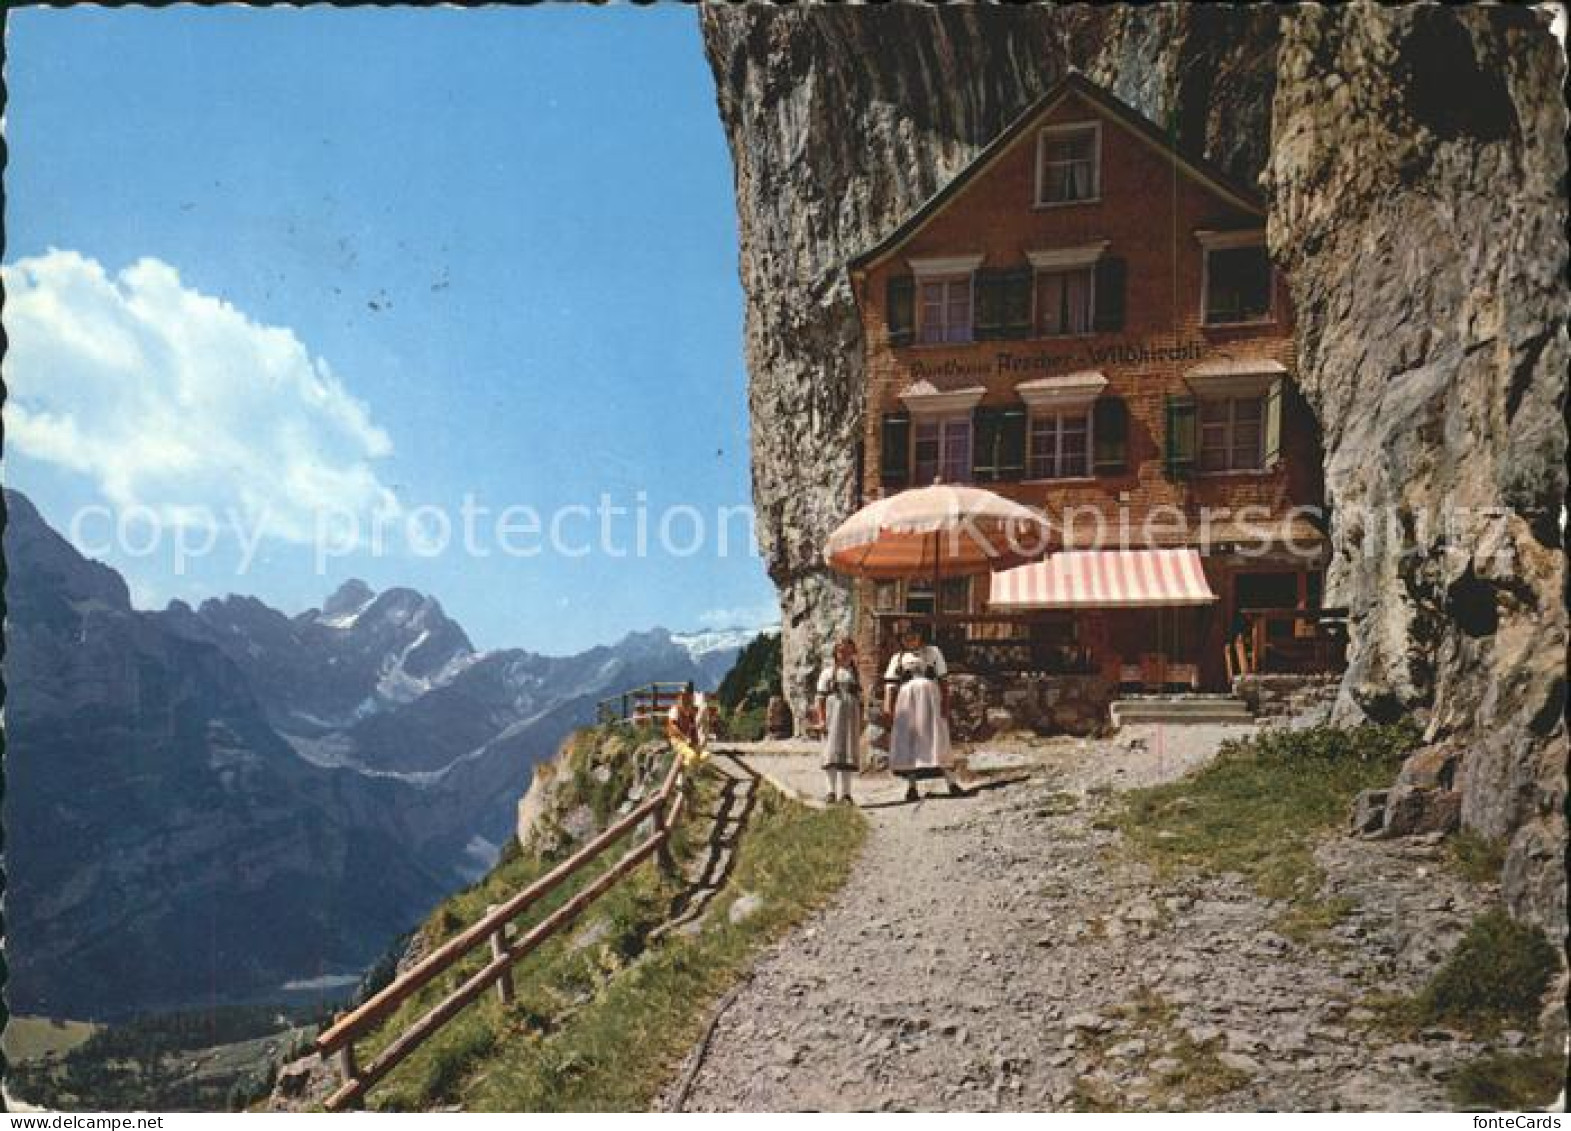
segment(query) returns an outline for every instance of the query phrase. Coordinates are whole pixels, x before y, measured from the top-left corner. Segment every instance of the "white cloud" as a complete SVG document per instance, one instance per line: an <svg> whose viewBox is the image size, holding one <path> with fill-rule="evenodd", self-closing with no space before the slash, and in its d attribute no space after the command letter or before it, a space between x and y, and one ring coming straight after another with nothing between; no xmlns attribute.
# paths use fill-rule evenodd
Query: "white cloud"
<svg viewBox="0 0 1571 1131"><path fill-rule="evenodd" d="M305 542L313 536L316 514L327 508L363 516L396 506L372 464L391 452L392 442L319 357L314 359L290 329L257 323L228 303L185 286L173 266L147 257L111 277L97 261L71 251L52 250L1 268L7 293L4 320L10 343L4 366L10 396L5 408L6 441L16 452L89 476L117 507L147 506L169 524L189 523L195 514L238 515L276 537Z"/></svg>
<svg viewBox="0 0 1571 1131"><path fill-rule="evenodd" d="M697 619L702 626L713 629L742 628L754 630L779 624L780 612L777 603L769 602L753 606L714 608L700 613Z"/></svg>

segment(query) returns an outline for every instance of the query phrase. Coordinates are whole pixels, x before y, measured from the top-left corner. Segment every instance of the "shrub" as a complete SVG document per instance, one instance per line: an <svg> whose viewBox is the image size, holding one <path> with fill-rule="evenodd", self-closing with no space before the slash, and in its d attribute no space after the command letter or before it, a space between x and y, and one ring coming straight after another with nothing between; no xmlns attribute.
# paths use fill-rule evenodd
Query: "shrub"
<svg viewBox="0 0 1571 1131"><path fill-rule="evenodd" d="M1556 967L1556 952L1540 929L1512 920L1505 912L1495 909L1476 918L1446 962L1435 973L1417 999L1417 1012L1422 1023L1450 1022L1474 1029L1489 1029L1508 1022L1527 1029L1535 1023L1538 1007Z"/></svg>
<svg viewBox="0 0 1571 1131"><path fill-rule="evenodd" d="M1547 1108L1565 1083L1566 1063L1564 1056L1548 1054L1508 1054L1490 1055L1464 1065L1450 1082L1448 1089L1452 1102L1464 1109L1523 1111Z"/></svg>

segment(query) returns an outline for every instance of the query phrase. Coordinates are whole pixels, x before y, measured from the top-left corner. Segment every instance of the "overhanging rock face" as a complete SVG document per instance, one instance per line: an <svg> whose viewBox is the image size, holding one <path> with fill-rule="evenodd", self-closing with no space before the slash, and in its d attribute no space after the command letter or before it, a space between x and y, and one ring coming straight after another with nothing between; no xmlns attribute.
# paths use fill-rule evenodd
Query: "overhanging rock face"
<svg viewBox="0 0 1571 1131"><path fill-rule="evenodd" d="M786 688L800 714L817 657L850 622L847 591L818 564L824 537L849 511L863 391L858 323L842 264L891 230L1071 64L1243 180L1261 184L1269 199L1271 251L1292 277L1301 386L1322 421L1336 551L1326 600L1353 608L1352 646L1339 717L1421 712L1436 739L1465 748L1457 778L1465 824L1512 841L1504 883L1514 911L1563 931L1565 617L1559 510L1564 493L1566 326L1562 62L1545 15L1527 9L1155 7L779 9L759 5L701 10L704 39L734 160L747 317L755 493L763 551L781 595ZM1433 517L1450 506L1461 551L1444 553ZM1384 537L1386 507L1401 538Z"/></svg>

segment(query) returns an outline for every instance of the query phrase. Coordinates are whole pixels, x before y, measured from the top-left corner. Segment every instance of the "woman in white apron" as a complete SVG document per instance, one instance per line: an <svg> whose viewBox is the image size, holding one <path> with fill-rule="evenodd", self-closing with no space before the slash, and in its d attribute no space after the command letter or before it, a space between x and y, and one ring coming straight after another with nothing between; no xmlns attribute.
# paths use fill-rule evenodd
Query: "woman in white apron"
<svg viewBox="0 0 1571 1131"><path fill-rule="evenodd" d="M816 704L819 724L824 730L822 765L826 779L826 803L851 803L851 775L858 770L863 711L862 692L856 668L856 644L845 637L836 644L831 661L825 665L818 679Z"/></svg>
<svg viewBox="0 0 1571 1131"><path fill-rule="evenodd" d="M940 650L925 643L921 628L911 624L902 635L903 648L892 657L885 673L885 712L893 717L890 744L890 770L907 781L906 801L917 801L919 797L918 780L943 776L952 795L965 795L950 773L953 757L947 719L947 694L943 682L947 675L947 665Z"/></svg>

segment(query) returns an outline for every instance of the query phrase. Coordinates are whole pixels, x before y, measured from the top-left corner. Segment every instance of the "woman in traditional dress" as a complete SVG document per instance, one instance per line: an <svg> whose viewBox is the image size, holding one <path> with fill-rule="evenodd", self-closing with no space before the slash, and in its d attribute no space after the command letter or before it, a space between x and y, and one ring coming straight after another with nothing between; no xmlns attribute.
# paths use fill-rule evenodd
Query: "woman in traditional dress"
<svg viewBox="0 0 1571 1131"><path fill-rule="evenodd" d="M893 717L890 746L890 770L907 780L906 801L919 800L918 780L943 776L952 795L963 796L964 791L949 773L953 760L947 717L947 665L940 650L926 643L922 627L909 623L902 634L902 649L891 658L885 673L884 713Z"/></svg>
<svg viewBox="0 0 1571 1131"><path fill-rule="evenodd" d="M817 685L816 713L818 725L823 729L822 766L826 779L826 803L832 804L837 800L851 805L851 775L859 769L859 747L862 731L863 697L856 667L857 648L852 638L842 638L834 647L831 660L820 673Z"/></svg>

